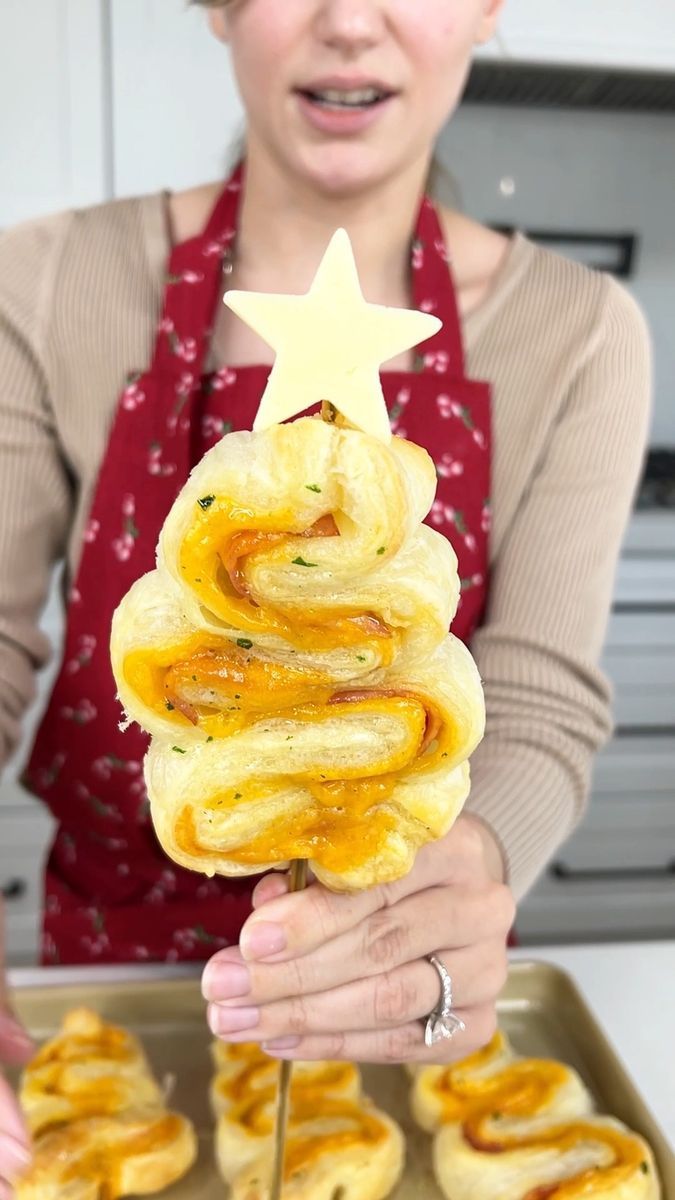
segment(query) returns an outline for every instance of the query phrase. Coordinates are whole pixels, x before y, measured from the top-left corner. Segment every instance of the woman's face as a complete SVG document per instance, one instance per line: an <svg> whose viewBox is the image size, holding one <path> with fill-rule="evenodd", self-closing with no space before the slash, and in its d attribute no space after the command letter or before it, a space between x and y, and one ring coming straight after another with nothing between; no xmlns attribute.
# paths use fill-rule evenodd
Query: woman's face
<svg viewBox="0 0 675 1200"><path fill-rule="evenodd" d="M491 37L503 0L236 0L210 14L213 32L231 45L234 68L247 114L250 140L260 145L285 170L328 193L347 194L384 181L428 157L436 135L461 96L474 45Z"/></svg>

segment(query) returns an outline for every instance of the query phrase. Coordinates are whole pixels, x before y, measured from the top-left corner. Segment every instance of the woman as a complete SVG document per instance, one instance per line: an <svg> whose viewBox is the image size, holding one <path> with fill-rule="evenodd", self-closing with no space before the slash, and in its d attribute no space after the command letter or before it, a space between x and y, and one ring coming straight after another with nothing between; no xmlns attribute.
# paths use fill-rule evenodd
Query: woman
<svg viewBox="0 0 675 1200"><path fill-rule="evenodd" d="M492 36L502 0L287 0L239 0L209 6L212 32L229 46L247 114L246 173L170 197L151 196L31 223L0 243L3 547L2 729L8 749L45 647L34 627L52 561L65 551L70 571L66 657L26 775L60 821L46 876L45 961L206 958L220 945L203 974L211 1028L225 1038L259 1040L278 1056L383 1059L459 1058L489 1039L506 970L505 942L514 906L582 813L591 755L609 732L608 689L596 667L611 597L614 567L639 468L649 413L649 342L634 303L610 280L423 201L435 136L459 100L474 44ZM473 762L473 790L467 812L443 841L424 850L406 881L356 897L331 896L316 885L295 896L278 875L259 882L250 919L247 888L223 880L210 884L171 867L156 846L145 812L139 773L144 744L139 732L116 733L117 710L106 652L110 615L132 580L151 566L158 527L191 465L226 429L250 427L270 363L270 351L219 302L224 287L287 292L306 291L331 232L340 224L350 232L366 297L373 302L429 308L444 318L444 330L414 355L389 364L383 378L394 428L428 447L438 466L439 492L430 518L456 545L464 591L454 631L471 643L485 682L489 731ZM434 953L450 973L463 1030L430 1051L424 1045L424 1019L438 1003L439 977L427 958ZM20 1126L6 1099L0 1174L9 1175L23 1151ZM5 1019L4 1053L26 1054L18 1027Z"/></svg>

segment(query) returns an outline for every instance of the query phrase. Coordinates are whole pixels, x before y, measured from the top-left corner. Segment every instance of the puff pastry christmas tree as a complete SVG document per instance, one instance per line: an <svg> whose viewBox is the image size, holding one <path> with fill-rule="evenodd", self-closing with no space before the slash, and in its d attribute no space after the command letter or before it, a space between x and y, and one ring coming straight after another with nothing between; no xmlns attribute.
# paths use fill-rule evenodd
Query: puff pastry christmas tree
<svg viewBox="0 0 675 1200"><path fill-rule="evenodd" d="M166 518L159 540L156 570L137 581L114 615L111 654L119 695L127 713L153 736L144 769L155 829L165 850L178 864L209 874L243 875L292 866L291 888L303 886L305 863L328 888L347 891L392 881L408 873L419 847L449 831L469 792L468 758L483 734L484 710L480 679L468 650L447 631L460 597L456 558L447 540L423 524L434 498L437 477L430 457L420 447L391 436L378 370L382 363L433 335L440 324L434 316L367 304L363 298L348 237L338 230L305 297L230 292L225 301L275 349L277 357L252 431L226 435L196 466ZM246 1195L280 1197L291 1064L281 1067L271 1188L246 1182ZM320 402L343 419L335 424L309 417L282 423Z"/></svg>
<svg viewBox="0 0 675 1200"><path fill-rule="evenodd" d="M426 450L391 435L377 369L381 362L429 337L440 324L432 315L368 305L362 297L348 236L341 230L333 237L309 293L301 298L230 292L226 302L274 346L277 356L253 431L226 435L196 466L169 513L160 534L156 570L137 581L114 615L111 659L125 712L153 735L144 771L156 830L167 853L181 865L210 874L252 874L307 859L318 879L337 891L363 888L399 878L410 869L419 846L448 832L469 791L468 758L483 733L484 709L478 673L467 649L447 631L460 595L455 556L447 540L422 523L433 501L437 476ZM329 401L346 419L337 426L309 417L280 424L318 401Z"/></svg>

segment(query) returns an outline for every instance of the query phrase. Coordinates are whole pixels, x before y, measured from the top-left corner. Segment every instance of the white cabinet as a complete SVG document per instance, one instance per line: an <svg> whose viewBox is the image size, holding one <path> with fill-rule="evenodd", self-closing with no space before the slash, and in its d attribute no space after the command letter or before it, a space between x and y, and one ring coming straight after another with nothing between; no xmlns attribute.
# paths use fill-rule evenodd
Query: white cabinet
<svg viewBox="0 0 675 1200"><path fill-rule="evenodd" d="M643 558L652 559L656 556L670 558L675 557L675 518L672 511L667 509L651 510L636 512L629 524L624 541L623 550L625 558Z"/></svg>
<svg viewBox="0 0 675 1200"><path fill-rule="evenodd" d="M108 194L109 139L107 122L104 0L3 0L0 9L0 228L31 216L72 206L96 203Z"/></svg>
<svg viewBox="0 0 675 1200"><path fill-rule="evenodd" d="M184 0L115 0L111 6L112 38L113 123L115 132L114 165L115 192L118 196L167 188L179 189L223 176L233 148L244 127L226 47L211 36L203 8L188 9Z"/></svg>
<svg viewBox="0 0 675 1200"><path fill-rule="evenodd" d="M602 664L615 688L615 719L620 732L649 726L663 730L675 729L675 513L638 514L633 518L624 547L617 574L613 613ZM675 770L672 786L675 793Z"/></svg>
<svg viewBox="0 0 675 1200"><path fill-rule="evenodd" d="M60 661L63 626L59 574L55 573L49 599L40 623L54 647L52 661L37 679L37 696L24 720L22 742L0 778L0 889L6 901L8 962L15 965L34 962L37 956L42 904L43 865L53 828L53 822L46 808L22 788L17 777L26 759L37 724L49 695Z"/></svg>
<svg viewBox="0 0 675 1200"><path fill-rule="evenodd" d="M675 513L637 513L630 524L621 559L603 664L614 686L615 736L596 761L589 809L581 826L560 850L548 870L521 907L517 924L521 937L528 942L674 935L675 931Z"/></svg>
<svg viewBox="0 0 675 1200"><path fill-rule="evenodd" d="M658 736L616 737L597 760L589 812L578 830L558 852L553 863L520 908L517 923L520 938L528 944L656 937L672 938L675 933L675 733Z"/></svg>
<svg viewBox="0 0 675 1200"><path fill-rule="evenodd" d="M502 58L527 62L675 71L675 4L670 0L591 0L513 0L507 0L501 20L499 42ZM488 53L494 55L494 43Z"/></svg>
<svg viewBox="0 0 675 1200"><path fill-rule="evenodd" d="M56 570L53 577L47 602L39 623L41 628L48 638L52 648L51 658L45 669L37 676L35 699L22 719L22 736L14 754L2 772L0 780L0 864L4 865L5 851L2 833L5 828L5 815L7 810L17 810L34 811L37 803L19 784L18 777L27 759L37 726L44 710L60 665L63 639L63 610L60 590L61 572Z"/></svg>
<svg viewBox="0 0 675 1200"><path fill-rule="evenodd" d="M519 914L517 926L519 936L526 946L554 942L594 942L607 940L628 941L646 937L672 939L675 932L675 880L658 877L652 880L628 879L619 883L612 880L579 878L574 880L560 879L548 874L537 886L530 899Z"/></svg>
<svg viewBox="0 0 675 1200"><path fill-rule="evenodd" d="M648 612L641 617L645 636L637 635L635 642L616 645L608 644L602 659L602 667L614 685L614 720L620 731L645 726L675 728L675 635L658 640L660 628L668 627L668 617ZM622 624L622 613L615 616L615 624ZM626 624L633 614L626 614ZM627 631L621 635L626 638L630 636ZM675 564L672 572L675 578Z"/></svg>
<svg viewBox="0 0 675 1200"><path fill-rule="evenodd" d="M38 954L42 907L43 867L54 823L46 811L36 805L32 813L0 809L0 818L2 833L2 855L0 863L0 888L5 900L7 961L12 965L30 964L36 961Z"/></svg>

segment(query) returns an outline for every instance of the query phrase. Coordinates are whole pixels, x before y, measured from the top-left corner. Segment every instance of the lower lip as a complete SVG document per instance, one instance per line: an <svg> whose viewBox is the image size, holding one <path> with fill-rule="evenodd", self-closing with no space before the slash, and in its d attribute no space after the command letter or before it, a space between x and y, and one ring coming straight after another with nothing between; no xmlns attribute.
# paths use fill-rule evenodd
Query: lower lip
<svg viewBox="0 0 675 1200"><path fill-rule="evenodd" d="M323 133L331 135L348 135L357 134L367 129L377 121L391 104L393 95L366 108L342 109L325 107L301 93L296 93L301 113L312 127Z"/></svg>

